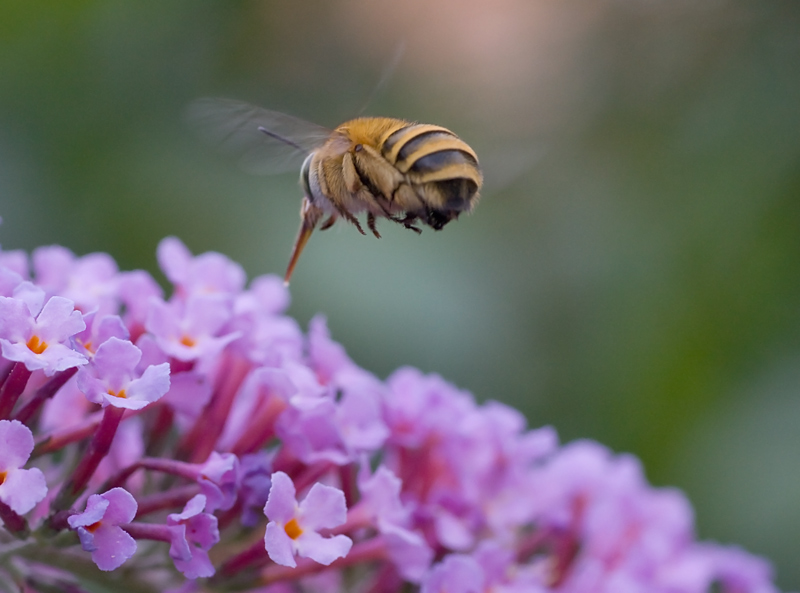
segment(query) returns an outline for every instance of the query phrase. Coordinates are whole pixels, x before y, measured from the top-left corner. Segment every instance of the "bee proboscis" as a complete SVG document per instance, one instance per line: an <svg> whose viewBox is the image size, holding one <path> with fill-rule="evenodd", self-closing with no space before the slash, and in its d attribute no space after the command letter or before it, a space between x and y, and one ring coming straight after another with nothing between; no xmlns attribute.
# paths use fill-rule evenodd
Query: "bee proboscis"
<svg viewBox="0 0 800 593"><path fill-rule="evenodd" d="M275 172L302 157L300 180L304 193L301 209L301 222L284 279L288 283L301 252L319 222L321 231L329 228L342 217L366 235L356 215L366 211L367 228L377 237L376 218L386 218L418 233L420 223L439 230L462 213L471 211L477 202L483 179L477 156L470 146L449 130L440 126L384 117L361 117L344 122L333 130L275 111L271 111L233 100L208 98L195 101L190 107L189 118L211 140L223 148L241 155L243 166L255 172Z"/></svg>

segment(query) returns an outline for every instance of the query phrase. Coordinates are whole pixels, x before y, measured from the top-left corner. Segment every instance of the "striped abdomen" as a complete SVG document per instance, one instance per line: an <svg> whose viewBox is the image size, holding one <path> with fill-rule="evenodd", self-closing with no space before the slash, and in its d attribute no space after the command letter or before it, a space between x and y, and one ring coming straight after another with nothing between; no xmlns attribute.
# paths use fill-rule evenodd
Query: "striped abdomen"
<svg viewBox="0 0 800 593"><path fill-rule="evenodd" d="M471 210L477 201L482 178L476 154L469 146L448 129L434 125L402 122L404 125L387 136L381 147L382 156L406 177L408 183L424 204L426 211L414 213L424 222L438 229L462 212Z"/></svg>
<svg viewBox="0 0 800 593"><path fill-rule="evenodd" d="M373 217L386 217L415 230L414 223L419 221L438 230L462 212L471 210L477 202L482 177L475 152L451 131L439 126L413 123L393 118L370 117L348 121L338 127L334 136L313 155L308 172L309 193L326 197L342 216L353 222L352 214L366 209Z"/></svg>

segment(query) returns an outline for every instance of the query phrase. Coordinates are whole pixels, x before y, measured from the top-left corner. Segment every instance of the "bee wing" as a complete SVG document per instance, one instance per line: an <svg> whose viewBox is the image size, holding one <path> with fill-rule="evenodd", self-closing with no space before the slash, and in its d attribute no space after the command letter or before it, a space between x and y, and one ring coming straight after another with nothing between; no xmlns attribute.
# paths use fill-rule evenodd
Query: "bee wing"
<svg viewBox="0 0 800 593"><path fill-rule="evenodd" d="M506 142L501 149L494 148L481 151L481 168L484 174L484 184L482 192L485 195L497 193L512 185L533 169L536 164L544 157L548 150L544 144L532 144L528 142Z"/></svg>
<svg viewBox="0 0 800 593"><path fill-rule="evenodd" d="M299 168L304 158L333 134L332 130L280 112L263 109L244 102L219 98L202 98L192 102L187 109L186 119L202 138L217 146L221 151L238 157L240 166L248 172L256 174L276 173Z"/></svg>

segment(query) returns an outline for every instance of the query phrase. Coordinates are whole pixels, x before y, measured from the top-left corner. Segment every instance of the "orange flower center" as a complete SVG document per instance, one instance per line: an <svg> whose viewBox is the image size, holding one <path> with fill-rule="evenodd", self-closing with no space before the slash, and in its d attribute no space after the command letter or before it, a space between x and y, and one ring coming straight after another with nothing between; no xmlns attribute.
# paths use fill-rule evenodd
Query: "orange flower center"
<svg viewBox="0 0 800 593"><path fill-rule="evenodd" d="M36 354L41 354L47 349L48 345L46 342L40 340L38 336L33 335L26 344L29 349Z"/></svg>
<svg viewBox="0 0 800 593"><path fill-rule="evenodd" d="M119 398L124 399L128 398L124 388L119 391L117 392L112 391L114 390L110 390L109 389L108 394Z"/></svg>
<svg viewBox="0 0 800 593"><path fill-rule="evenodd" d="M101 520L90 525L86 526L85 527L86 530L92 533L96 531L101 525Z"/></svg>
<svg viewBox="0 0 800 593"><path fill-rule="evenodd" d="M181 338L180 343L183 345L189 347L193 347L196 343L194 339L189 336L185 335Z"/></svg>
<svg viewBox="0 0 800 593"><path fill-rule="evenodd" d="M6 479L7 473L6 471L0 471L0 485L2 485Z"/></svg>
<svg viewBox="0 0 800 593"><path fill-rule="evenodd" d="M295 518L294 518L287 522L284 528L288 536L292 539L297 539L303 532Z"/></svg>

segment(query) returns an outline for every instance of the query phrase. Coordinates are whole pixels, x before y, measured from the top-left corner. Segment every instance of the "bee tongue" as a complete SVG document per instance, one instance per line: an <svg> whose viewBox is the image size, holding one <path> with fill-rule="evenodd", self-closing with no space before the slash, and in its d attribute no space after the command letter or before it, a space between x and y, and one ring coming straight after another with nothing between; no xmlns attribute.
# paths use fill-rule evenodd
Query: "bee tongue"
<svg viewBox="0 0 800 593"><path fill-rule="evenodd" d="M292 251L291 256L284 279L284 284L288 286L295 266L303 249L322 215L322 211L317 207L313 205L307 197L304 197L302 202L301 211L301 224Z"/></svg>

